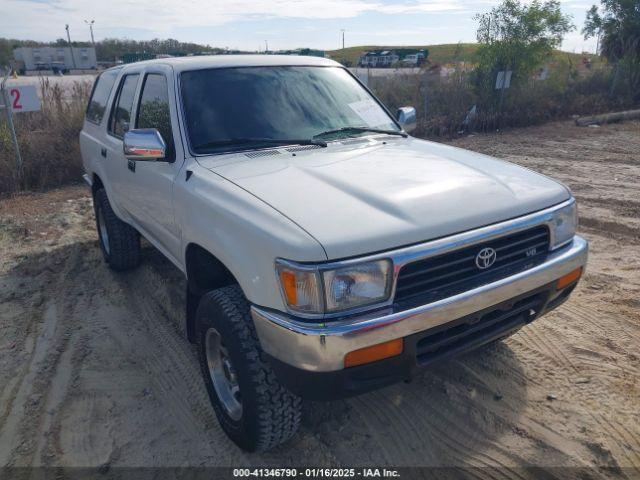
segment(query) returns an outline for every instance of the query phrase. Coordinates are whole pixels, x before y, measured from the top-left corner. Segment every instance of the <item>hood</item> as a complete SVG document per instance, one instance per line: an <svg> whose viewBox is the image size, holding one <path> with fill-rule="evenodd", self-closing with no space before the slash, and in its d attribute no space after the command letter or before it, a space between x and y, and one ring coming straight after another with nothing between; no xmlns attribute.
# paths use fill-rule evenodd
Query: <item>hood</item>
<svg viewBox="0 0 640 480"><path fill-rule="evenodd" d="M567 200L571 196L564 186L544 176L519 166L480 154L437 143L410 138L369 138L330 143L327 148L304 147L198 158L203 166L243 188L270 205L299 225L322 244L330 260L366 254L426 241L521 216Z"/></svg>

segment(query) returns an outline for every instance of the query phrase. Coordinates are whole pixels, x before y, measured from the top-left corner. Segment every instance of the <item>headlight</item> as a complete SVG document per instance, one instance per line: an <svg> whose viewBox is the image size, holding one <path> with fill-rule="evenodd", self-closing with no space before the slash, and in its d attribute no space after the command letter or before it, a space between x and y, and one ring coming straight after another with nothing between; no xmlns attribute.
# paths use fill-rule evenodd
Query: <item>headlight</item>
<svg viewBox="0 0 640 480"><path fill-rule="evenodd" d="M339 269L323 271L323 275L327 312L333 312L382 302L388 298L390 293L390 260L381 260L373 262L364 263Z"/></svg>
<svg viewBox="0 0 640 480"><path fill-rule="evenodd" d="M339 268L325 268L321 265L317 266L296 265L290 262L278 260L276 267L284 300L291 310L302 313L313 314L333 313L385 302L389 298L391 291L391 261L386 259L369 262L357 263Z"/></svg>
<svg viewBox="0 0 640 480"><path fill-rule="evenodd" d="M557 248L570 241L574 237L578 224L577 204L574 200L572 203L553 213L554 217L552 223L554 238L552 249Z"/></svg>

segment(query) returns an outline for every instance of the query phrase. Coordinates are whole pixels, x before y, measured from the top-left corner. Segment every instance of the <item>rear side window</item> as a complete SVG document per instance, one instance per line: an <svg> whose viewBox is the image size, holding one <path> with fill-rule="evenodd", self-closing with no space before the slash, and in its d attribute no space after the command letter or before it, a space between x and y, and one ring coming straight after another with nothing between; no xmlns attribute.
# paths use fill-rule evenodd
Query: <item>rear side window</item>
<svg viewBox="0 0 640 480"><path fill-rule="evenodd" d="M98 124L101 122L107 107L107 102L112 89L119 72L119 70L109 70L100 75L96 80L86 112L86 119L91 122Z"/></svg>
<svg viewBox="0 0 640 480"><path fill-rule="evenodd" d="M140 97L140 101L137 113L137 119L136 128L153 128L157 129L166 143L167 149L166 160L173 160L175 157L175 150L171 125L167 78L161 74L148 74L145 78Z"/></svg>
<svg viewBox="0 0 640 480"><path fill-rule="evenodd" d="M119 138L123 138L124 134L130 129L132 120L131 116L134 100L135 93L139 75L137 74L123 76L114 106L111 112L108 131L113 135Z"/></svg>

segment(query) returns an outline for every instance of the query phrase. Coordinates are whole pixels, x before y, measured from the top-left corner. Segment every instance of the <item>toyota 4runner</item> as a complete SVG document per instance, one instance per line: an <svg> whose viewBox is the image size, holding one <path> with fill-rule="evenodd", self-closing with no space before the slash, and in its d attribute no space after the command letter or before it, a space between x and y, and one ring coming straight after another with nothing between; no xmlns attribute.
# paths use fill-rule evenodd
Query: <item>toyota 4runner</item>
<svg viewBox="0 0 640 480"><path fill-rule="evenodd" d="M357 394L409 379L431 364L511 334L565 301L582 275L587 257L587 242L576 234L576 203L566 186L521 167L483 155L408 136L416 121L415 109L403 106L394 117L349 71L331 60L307 57L254 55L162 59L116 67L103 72L95 82L80 139L86 180L92 189L99 243L108 266L118 271L139 265L141 234L184 273L187 280L185 327L187 338L198 345L204 381L222 428L243 450L266 450L292 437L300 424L301 398L326 400Z"/></svg>

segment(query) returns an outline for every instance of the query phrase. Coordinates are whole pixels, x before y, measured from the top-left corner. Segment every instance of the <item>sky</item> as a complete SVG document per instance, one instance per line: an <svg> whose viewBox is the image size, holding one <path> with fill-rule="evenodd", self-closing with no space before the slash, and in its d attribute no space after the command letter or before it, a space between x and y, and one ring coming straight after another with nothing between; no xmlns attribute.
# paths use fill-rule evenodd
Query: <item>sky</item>
<svg viewBox="0 0 640 480"><path fill-rule="evenodd" d="M95 20L94 33L96 39L123 37L139 40L167 38L244 50L264 50L267 42L269 50L290 49L304 47L332 50L341 47L344 28L346 46L369 45L426 45L475 41L476 23L472 16L487 11L499 2L495 0L267 0L92 0L0 0L0 37L49 41L66 36L65 24L69 24L72 41L90 41L90 32L85 20ZM562 49L578 52L595 50L595 39L585 41L580 33L587 10L595 0L560 0L563 11L572 16L576 29L565 37Z"/></svg>

